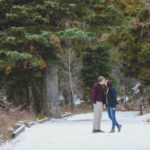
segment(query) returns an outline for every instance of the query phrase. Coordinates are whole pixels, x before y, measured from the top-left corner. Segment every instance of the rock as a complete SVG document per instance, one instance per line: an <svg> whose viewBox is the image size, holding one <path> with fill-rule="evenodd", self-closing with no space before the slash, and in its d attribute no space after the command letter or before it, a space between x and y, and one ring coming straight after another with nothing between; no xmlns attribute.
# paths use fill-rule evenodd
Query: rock
<svg viewBox="0 0 150 150"><path fill-rule="evenodd" d="M14 133L13 131L12 138L14 138L24 131L25 129L25 125L20 126L16 131L15 129Z"/></svg>
<svg viewBox="0 0 150 150"><path fill-rule="evenodd" d="M15 129L17 129L23 124L16 123L15 125Z"/></svg>
<svg viewBox="0 0 150 150"><path fill-rule="evenodd" d="M71 116L71 113L65 112L64 115L60 116L63 118L66 117Z"/></svg>
<svg viewBox="0 0 150 150"><path fill-rule="evenodd" d="M44 118L46 119L38 120L38 123L43 123L50 120L50 118Z"/></svg>
<svg viewBox="0 0 150 150"><path fill-rule="evenodd" d="M31 126L35 125L35 122L27 122L25 125L30 128Z"/></svg>

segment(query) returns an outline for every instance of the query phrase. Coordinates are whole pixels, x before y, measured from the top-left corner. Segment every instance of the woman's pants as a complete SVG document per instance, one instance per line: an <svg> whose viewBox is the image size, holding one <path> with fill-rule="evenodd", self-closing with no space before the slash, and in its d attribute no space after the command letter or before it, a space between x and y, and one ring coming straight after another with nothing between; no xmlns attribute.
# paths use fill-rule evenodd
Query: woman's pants
<svg viewBox="0 0 150 150"><path fill-rule="evenodd" d="M108 115L109 117L112 121L112 129L116 129L115 128L116 125L118 128L119 125L117 121L116 120L116 116L115 115L116 111L116 107L108 107Z"/></svg>

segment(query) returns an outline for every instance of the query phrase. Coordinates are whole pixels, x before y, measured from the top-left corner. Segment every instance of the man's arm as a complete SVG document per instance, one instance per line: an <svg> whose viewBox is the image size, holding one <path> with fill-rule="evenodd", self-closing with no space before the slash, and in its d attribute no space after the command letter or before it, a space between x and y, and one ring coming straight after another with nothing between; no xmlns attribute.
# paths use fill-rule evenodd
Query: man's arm
<svg viewBox="0 0 150 150"><path fill-rule="evenodd" d="M103 97L103 101L104 109L106 109L106 94L104 93Z"/></svg>
<svg viewBox="0 0 150 150"><path fill-rule="evenodd" d="M95 105L96 103L95 97L96 93L96 88L95 84L92 88L92 93L91 95L92 101Z"/></svg>

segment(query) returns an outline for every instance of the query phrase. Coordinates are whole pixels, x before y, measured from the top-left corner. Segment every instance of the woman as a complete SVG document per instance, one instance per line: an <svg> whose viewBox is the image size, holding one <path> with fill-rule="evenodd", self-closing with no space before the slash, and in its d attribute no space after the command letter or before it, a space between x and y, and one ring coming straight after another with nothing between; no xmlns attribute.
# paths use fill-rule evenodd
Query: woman
<svg viewBox="0 0 150 150"><path fill-rule="evenodd" d="M112 128L110 132L111 133L115 132L115 125L118 129L118 133L119 132L121 131L121 127L123 127L119 124L118 123L116 119L115 112L116 114L116 107L118 103L117 100L117 95L116 90L113 86L113 85L112 81L107 81L107 86L108 90L107 88L106 98L106 102L108 109L108 115L112 122Z"/></svg>

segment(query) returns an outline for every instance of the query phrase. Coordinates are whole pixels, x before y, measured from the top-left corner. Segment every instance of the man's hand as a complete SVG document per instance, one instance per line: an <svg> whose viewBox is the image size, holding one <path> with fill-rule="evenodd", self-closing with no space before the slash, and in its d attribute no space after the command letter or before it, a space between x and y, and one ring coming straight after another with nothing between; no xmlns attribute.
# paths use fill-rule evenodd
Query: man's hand
<svg viewBox="0 0 150 150"><path fill-rule="evenodd" d="M104 103L103 108L104 109L106 109L106 105Z"/></svg>
<svg viewBox="0 0 150 150"><path fill-rule="evenodd" d="M96 103L95 101L93 104L93 107Z"/></svg>

